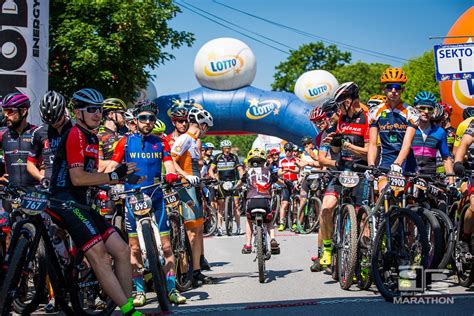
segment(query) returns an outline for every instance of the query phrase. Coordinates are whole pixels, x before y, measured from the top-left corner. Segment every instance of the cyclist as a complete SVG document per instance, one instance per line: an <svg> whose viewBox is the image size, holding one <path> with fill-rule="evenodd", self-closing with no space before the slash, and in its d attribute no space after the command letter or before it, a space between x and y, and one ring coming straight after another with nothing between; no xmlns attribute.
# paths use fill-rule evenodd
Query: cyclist
<svg viewBox="0 0 474 316"><path fill-rule="evenodd" d="M159 137L163 137L166 130L166 126L165 123L157 118L155 122L151 133Z"/></svg>
<svg viewBox="0 0 474 316"><path fill-rule="evenodd" d="M381 105L387 102L387 97L384 95L374 95L370 97L367 103L367 106L369 110L373 107Z"/></svg>
<svg viewBox="0 0 474 316"><path fill-rule="evenodd" d="M103 106L103 113L104 123L99 129L98 135L99 141L99 158L102 160L110 160L114 152L114 149L117 141L123 136L119 134L119 130L125 126L125 112L127 108L125 104L121 99L115 98L109 98L104 101Z"/></svg>
<svg viewBox="0 0 474 316"><path fill-rule="evenodd" d="M125 179L127 175L135 171L135 163L119 165L114 171L107 173L97 173L98 163L99 140L94 132L99 126L101 121L103 97L99 92L93 89L82 89L74 93L71 100L77 120L77 124L65 133L58 148L54 162L51 181L51 204L48 212L51 216L60 226L68 231L76 246L84 252L88 262L92 267L104 291L120 308L125 315L142 315L134 309L131 289L132 270L130 260L130 249L113 227L96 211L91 208L92 186L108 184L116 184L121 180ZM114 269L113 271L110 256L114 259Z"/></svg>
<svg viewBox="0 0 474 316"><path fill-rule="evenodd" d="M201 273L201 263L203 258L203 216L200 193L194 186L198 184L200 180L200 174L198 165L200 156L200 152L197 141L200 138L204 137L209 128L213 126L213 119L211 114L207 111L193 106L188 112L189 127L185 133L181 135L176 139L172 148L171 153L177 172L191 185L179 190L181 200L185 203L184 212L185 225L190 242L193 256L193 285L198 286L199 282L206 284L213 284L213 279Z"/></svg>
<svg viewBox="0 0 474 316"><path fill-rule="evenodd" d="M294 148L293 144L288 142L284 145L285 155L279 162L278 176L282 178L285 184L282 188L281 205L280 210L280 223L278 227L278 231L284 231L286 224L286 212L288 209L291 194L294 186L298 179L299 168L296 164L296 160L293 155ZM295 230L297 225L296 223L292 225L291 229Z"/></svg>
<svg viewBox="0 0 474 316"><path fill-rule="evenodd" d="M124 117L126 124L126 126L128 130L128 133L134 133L136 130L136 125L132 109L126 109L128 110L124 113Z"/></svg>
<svg viewBox="0 0 474 316"><path fill-rule="evenodd" d="M379 135L381 148L379 165L383 167L388 168L395 172L402 173L404 169L409 172L416 172L416 162L411 145L419 123L419 114L417 110L401 101L401 94L407 81L406 76L401 68L386 68L381 77L381 83L384 84L384 90L387 97L387 102L371 108L368 115L370 124L369 141L368 162L369 166L374 166L377 158L377 140ZM379 192L386 184L386 178L379 178L378 185Z"/></svg>
<svg viewBox="0 0 474 316"><path fill-rule="evenodd" d="M209 172L213 159L212 153L214 149L214 145L209 142L202 145L201 157L202 159L201 178L208 178L210 177Z"/></svg>
<svg viewBox="0 0 474 316"><path fill-rule="evenodd" d="M134 162L139 170L136 175L144 177L144 181L137 184L125 184L125 191L153 184L156 181L160 181L162 177L162 163L166 171L166 182L171 183L179 180L171 157L168 143L152 133L157 120L158 108L154 103L148 100L142 100L135 105L134 112L136 117L137 133L127 135L118 141L110 164L107 171L116 167L120 162ZM171 247L167 214L164 205L162 188L151 188L144 192L152 197L154 214L159 226L161 241L165 258L164 270L166 277L166 284L170 301L176 304L183 304L187 300L176 290L175 283L176 279L175 272L175 259ZM137 293L133 302L135 306L143 306L146 300L143 275L140 270L143 265L137 231L136 219L133 212L130 208L128 201L126 201L126 225L131 253L131 259L133 270L133 279Z"/></svg>
<svg viewBox="0 0 474 316"><path fill-rule="evenodd" d="M223 140L220 144L222 152L215 156L210 168L209 171L210 176L215 179L221 181L235 181L242 177L244 170L242 164L240 163L237 155L231 153L232 142L229 140ZM218 202L218 236L222 236L222 221L224 210L224 201L225 197L222 185L219 185L216 193L216 197ZM238 197L236 193L234 197L234 215L237 226L236 234L240 236L241 232L240 213L238 207Z"/></svg>
<svg viewBox="0 0 474 316"><path fill-rule="evenodd" d="M280 250L279 245L275 238L275 231L272 224L272 219L274 215L270 209L271 189L271 184L277 181L277 176L271 173L270 169L265 166L266 158L265 151L260 148L252 148L247 155L248 168L238 183L246 182L248 186L246 210L247 221L246 228L246 242L242 249L242 254L247 254L251 253L252 249L251 241L253 233L253 226L251 220L251 210L257 208L262 208L267 211L267 215L264 220L267 230L270 235L270 246L272 254L279 254Z"/></svg>
<svg viewBox="0 0 474 316"><path fill-rule="evenodd" d="M185 134L189 127L188 115L189 107L183 106L173 106L170 110L169 114L172 123L175 128L172 132L167 135L164 139L169 143L170 147L172 147L175 141L179 136Z"/></svg>
<svg viewBox="0 0 474 316"><path fill-rule="evenodd" d="M453 110L451 105L448 104L443 102L439 102L439 104L443 107L444 111L444 118L442 122L442 126L446 132L447 136L447 143L449 151L451 152L453 151L454 141L455 141L456 129L451 125L450 118L452 114Z"/></svg>
<svg viewBox="0 0 474 316"><path fill-rule="evenodd" d="M462 138L470 124L471 121L474 120L474 107L465 107L463 111L463 120L458 126L456 130L455 141L453 145L453 154L456 155L457 149L460 144ZM474 148L474 144L473 146L472 144L470 148ZM467 153L469 154L471 150Z"/></svg>
<svg viewBox="0 0 474 316"><path fill-rule="evenodd" d="M72 127L70 119L66 117L65 113L66 101L63 95L55 91L49 91L41 98L39 108L40 114L43 124L33 131L32 146L27 163L27 171L37 180L44 183L45 187L49 187L49 182L51 178L54 158L61 139L61 135ZM45 168L43 173L38 167L39 161L43 161Z"/></svg>
<svg viewBox="0 0 474 316"><path fill-rule="evenodd" d="M437 160L437 152L439 151L443 161L444 168L449 174L453 174L453 164L447 143L446 131L441 127L430 122L433 113L437 104L436 97L431 92L421 91L415 96L413 104L420 114L419 125L417 129L413 140L412 147L416 160L417 167L419 172L425 174L433 174L436 172ZM451 183L453 179L451 177Z"/></svg>

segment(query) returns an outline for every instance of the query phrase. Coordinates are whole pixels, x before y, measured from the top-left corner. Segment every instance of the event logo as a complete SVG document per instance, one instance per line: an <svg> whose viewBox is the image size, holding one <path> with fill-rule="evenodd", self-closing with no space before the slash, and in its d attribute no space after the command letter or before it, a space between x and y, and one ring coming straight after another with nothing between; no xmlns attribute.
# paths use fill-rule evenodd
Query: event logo
<svg viewBox="0 0 474 316"><path fill-rule="evenodd" d="M226 55L218 57L213 54L209 54L208 59L208 63L204 67L204 73L208 76L214 77L217 76L221 76L233 71L235 74L239 74L242 69L244 65L244 60L240 56L230 55Z"/></svg>
<svg viewBox="0 0 474 316"><path fill-rule="evenodd" d="M306 84L306 88L304 96L306 100L314 100L326 95L332 90L332 85L328 83L325 83L319 84L315 86L311 83Z"/></svg>
<svg viewBox="0 0 474 316"><path fill-rule="evenodd" d="M462 108L469 106L474 106L474 80L465 80L463 81L457 80L452 83L453 90L452 93L455 100L458 105Z"/></svg>
<svg viewBox="0 0 474 316"><path fill-rule="evenodd" d="M271 114L278 115L281 105L280 101L276 100L267 100L259 101L254 98L249 101L250 105L246 112L246 117L252 120L256 120L261 119Z"/></svg>

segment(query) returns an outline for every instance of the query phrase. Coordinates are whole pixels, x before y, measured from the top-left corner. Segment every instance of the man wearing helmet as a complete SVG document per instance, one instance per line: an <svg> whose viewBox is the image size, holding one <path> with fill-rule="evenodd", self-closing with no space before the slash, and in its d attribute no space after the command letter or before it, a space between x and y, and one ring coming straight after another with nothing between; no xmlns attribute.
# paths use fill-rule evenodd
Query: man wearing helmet
<svg viewBox="0 0 474 316"><path fill-rule="evenodd" d="M444 111L444 119L442 122L442 126L445 130L447 135L447 142L449 151L451 152L453 151L454 141L455 141L456 129L451 125L450 118L452 114L452 109L451 105L448 104L443 102L439 102L439 104L443 107Z"/></svg>
<svg viewBox="0 0 474 316"><path fill-rule="evenodd" d="M368 114L370 127L369 140L368 162L369 166L374 166L377 158L377 139L380 135L380 141L381 149L379 165L386 168L390 168L392 172L402 173L404 169L409 172L416 172L416 162L411 145L419 123L419 114L417 110L401 101L401 94L404 88L403 86L407 81L405 74L401 68L387 68L383 73L381 77L381 82L384 86L384 90L387 97L387 102L381 105L370 108L369 115ZM382 178L378 183L379 193L386 184L386 179Z"/></svg>
<svg viewBox="0 0 474 316"><path fill-rule="evenodd" d="M438 150L442 158L445 170L451 175L453 172L453 162L448 147L446 133L443 128L435 124L431 124L431 118L437 104L436 98L431 92L421 91L415 96L413 104L420 114L419 125L417 129L412 143L412 147L416 160L418 171L423 174L432 174L436 173L437 159L436 157ZM450 177L451 184L455 180Z"/></svg>
<svg viewBox="0 0 474 316"><path fill-rule="evenodd" d="M162 177L162 168L165 167L165 179L168 184L177 181L178 179L170 153L169 144L153 133L154 124L157 120L158 108L152 101L144 100L136 104L134 110L138 132L124 137L118 141L107 171L112 169L124 161L136 163L138 170L137 175L146 178L142 182L135 184L125 184L125 190L135 189L152 184L156 181L160 181ZM152 197L154 215L158 223L165 260L164 270L166 277L166 284L170 301L176 304L183 304L187 300L175 288L175 261L170 242L168 219L163 200L163 193L161 189L151 188L143 192ZM137 293L134 299L134 306L143 306L146 300L143 276L140 269L143 265L137 231L136 219L127 199L126 204L126 225L131 251L131 259L133 270L133 279Z"/></svg>
<svg viewBox="0 0 474 316"><path fill-rule="evenodd" d="M453 155L456 155L457 149L459 147L462 138L469 126L472 120L474 120L474 107L467 106L463 111L463 120L458 126L456 130L455 141L453 145ZM474 157L474 144L471 144L467 153L469 155L472 151L472 157Z"/></svg>
<svg viewBox="0 0 474 316"><path fill-rule="evenodd" d="M128 131L129 134L132 134L136 132L136 124L132 109L128 109L124 114L124 117Z"/></svg>
<svg viewBox="0 0 474 316"><path fill-rule="evenodd" d="M98 173L98 159L99 141L95 133L101 122L103 97L99 92L93 89L83 89L74 93L71 100L77 120L76 124L65 133L57 150L53 165L50 190L50 206L47 212L56 219L60 226L68 231L76 246L83 251L87 260L92 267L104 291L113 302L118 305L123 313L128 313L132 315L141 315L134 310L131 294L131 288L132 270L130 260L130 249L113 227L96 211L90 207L92 203L91 199L93 186L109 184L116 184L135 171L135 163L129 163L120 165L110 173ZM113 257L114 270L110 258Z"/></svg>
<svg viewBox="0 0 474 316"><path fill-rule="evenodd" d="M153 127L152 134L153 134L159 137L163 137L166 130L166 126L164 122L158 119L156 119L156 120Z"/></svg>
<svg viewBox="0 0 474 316"><path fill-rule="evenodd" d="M179 136L185 134L189 127L188 115L189 107L180 105L181 106L173 106L170 110L169 114L172 123L175 129L164 138L170 145L172 147L175 141Z"/></svg>
<svg viewBox="0 0 474 316"><path fill-rule="evenodd" d="M209 172L213 159L212 153L214 149L214 145L209 142L202 145L201 157L202 163L201 174L201 178L208 178L210 177Z"/></svg>
<svg viewBox="0 0 474 316"><path fill-rule="evenodd" d="M110 160L113 154L116 143L123 136L118 133L125 125L125 112L127 108L125 104L121 99L115 98L110 98L103 101L103 115L104 123L100 128L98 134L99 142L99 158L102 160Z"/></svg>
<svg viewBox="0 0 474 316"><path fill-rule="evenodd" d="M210 168L209 173L212 178L222 181L236 181L243 176L244 170L236 154L231 153L232 142L228 139L221 141L220 146L223 151L215 156ZM221 236L223 231L221 227L222 225L222 220L224 212L224 201L225 197L223 188L220 184L216 193L216 197L218 201L218 235ZM234 196L234 215L237 226L236 234L241 235L240 212L238 208L238 196Z"/></svg>
<svg viewBox="0 0 474 316"><path fill-rule="evenodd" d="M27 170L33 177L39 181L44 181L47 187L52 174L52 168L55 155L61 139L62 134L73 126L70 120L65 114L66 101L63 95L55 91L48 91L40 101L40 116L44 124L37 128L33 131L32 148L29 154L27 165ZM43 162L45 168L44 172L39 170L38 165L39 160Z"/></svg>
<svg viewBox="0 0 474 316"><path fill-rule="evenodd" d="M201 273L201 259L203 255L203 223L204 223L200 192L195 186L199 184L200 178L199 164L200 154L198 139L204 137L209 128L213 126L213 119L211 115L208 111L193 106L188 113L189 127L186 132L178 137L172 146L171 153L177 172L190 185L179 190L180 198L185 204L183 211L183 216L185 220L185 225L191 245L193 256L193 283L196 287L200 282L206 284L214 283L211 278Z"/></svg>

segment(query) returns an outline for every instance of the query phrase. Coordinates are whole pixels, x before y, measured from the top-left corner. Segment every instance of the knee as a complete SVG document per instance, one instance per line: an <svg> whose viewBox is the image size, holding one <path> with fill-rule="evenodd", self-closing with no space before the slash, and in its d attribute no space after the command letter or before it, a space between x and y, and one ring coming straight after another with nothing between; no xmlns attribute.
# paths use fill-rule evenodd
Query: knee
<svg viewBox="0 0 474 316"><path fill-rule="evenodd" d="M86 252L86 255L87 259L93 267L106 264L111 265L111 260L106 248L103 242L100 242Z"/></svg>

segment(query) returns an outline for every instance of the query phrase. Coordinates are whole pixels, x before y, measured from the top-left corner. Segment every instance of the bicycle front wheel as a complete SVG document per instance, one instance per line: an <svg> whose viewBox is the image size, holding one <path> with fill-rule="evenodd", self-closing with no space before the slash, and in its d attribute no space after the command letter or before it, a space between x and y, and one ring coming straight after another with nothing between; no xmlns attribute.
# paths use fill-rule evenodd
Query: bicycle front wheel
<svg viewBox="0 0 474 316"><path fill-rule="evenodd" d="M349 204L346 204L341 211L342 221L340 236L341 245L338 249L337 263L339 276L338 277L341 288L346 290L349 289L353 282L353 278L357 259L357 221L354 206Z"/></svg>
<svg viewBox="0 0 474 316"><path fill-rule="evenodd" d="M233 197L228 195L225 199L225 224L226 232L228 236L231 236L233 232Z"/></svg>
<svg viewBox="0 0 474 316"><path fill-rule="evenodd" d="M170 239L175 259L176 283L176 288L181 292L191 289L192 285L193 264L191 246L187 234L183 225L179 220L178 215L169 213L170 231Z"/></svg>

